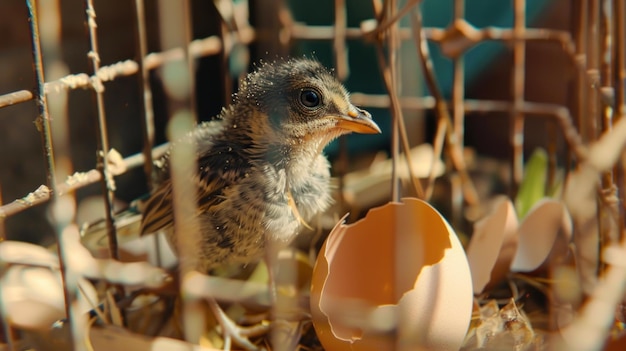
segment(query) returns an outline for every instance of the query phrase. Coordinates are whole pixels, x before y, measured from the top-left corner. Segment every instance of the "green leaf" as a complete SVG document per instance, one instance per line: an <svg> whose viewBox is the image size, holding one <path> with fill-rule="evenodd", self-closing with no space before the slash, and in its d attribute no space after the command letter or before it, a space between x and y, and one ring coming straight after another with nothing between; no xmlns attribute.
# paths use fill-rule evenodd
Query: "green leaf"
<svg viewBox="0 0 626 351"><path fill-rule="evenodd" d="M523 179L518 192L515 202L515 207L517 211L518 218L522 219L537 201L544 197L546 193L546 188L548 161L548 155L544 149L539 148L535 150L526 165Z"/></svg>

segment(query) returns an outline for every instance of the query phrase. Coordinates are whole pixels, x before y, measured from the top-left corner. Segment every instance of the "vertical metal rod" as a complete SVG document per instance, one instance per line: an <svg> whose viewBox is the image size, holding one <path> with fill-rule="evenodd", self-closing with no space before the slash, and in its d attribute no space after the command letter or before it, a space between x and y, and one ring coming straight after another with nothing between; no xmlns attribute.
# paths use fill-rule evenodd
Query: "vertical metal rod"
<svg viewBox="0 0 626 351"><path fill-rule="evenodd" d="M69 74L69 70L67 66L63 61L61 51L62 47L61 42L62 32L61 9L60 0L48 0L38 2L39 12L39 25L41 38L43 63L46 68L46 78L50 81L61 79ZM55 151L56 174L56 178L62 180L74 173L71 157L70 134L70 126L68 118L68 96L69 92L64 90L60 90L51 97L47 97L48 108L51 116L53 116L54 124L52 131L53 146ZM76 201L72 193L72 200Z"/></svg>
<svg viewBox="0 0 626 351"><path fill-rule="evenodd" d="M617 112L618 117L626 115L626 97L625 93L626 87L626 3L622 0L613 0L613 19L614 27L615 67L614 71L615 75L615 109Z"/></svg>
<svg viewBox="0 0 626 351"><path fill-rule="evenodd" d="M334 5L335 16L333 46L335 72L339 80L344 81L348 75L348 71L346 47L346 40L345 36L347 23L347 17L345 5L345 0L335 0ZM345 175L348 171L348 145L346 136L339 137L339 153L337 159L333 165L337 173L339 180L339 197L338 205L343 211L345 204L344 191L345 183L344 179Z"/></svg>
<svg viewBox="0 0 626 351"><path fill-rule="evenodd" d="M411 159L410 146L404 122L402 106L398 97L401 90L399 75L398 64L396 59L397 54L391 55L390 53L397 53L399 43L398 31L397 27L400 16L394 15L393 20L386 20L387 25L384 25L384 29L380 29L381 32L386 32L387 36L383 38L389 43L387 47L388 59L386 58L383 45L382 40L379 41L376 52L380 67L383 71L383 77L391 102L390 106L393 119L391 144L392 154L392 172L391 176L392 188L391 195L393 201L399 201L400 197L399 187L400 182L397 170L400 142L404 150L404 157L407 163L410 181L418 197L425 198L424 190L415 175L413 169L414 164ZM380 16L381 22L385 22L392 5L388 8L385 6ZM406 13L406 9L416 5L418 1L413 0L410 4L405 5L403 9ZM378 11L379 6L374 2L375 11ZM376 32L382 27L378 26Z"/></svg>
<svg viewBox="0 0 626 351"><path fill-rule="evenodd" d="M578 5L576 9L577 19L574 27L576 47L576 60L580 66L587 67L587 51L588 35L587 31L588 23L588 0L579 0L575 3ZM592 139L586 117L588 100L587 95L587 76L585 70L577 70L576 88L577 86L576 97L577 102L576 107L576 118L579 130L583 141L587 142Z"/></svg>
<svg viewBox="0 0 626 351"><path fill-rule="evenodd" d="M601 39L600 34L600 0L590 0L588 4L588 42L586 55L587 59L587 79L586 94L588 100L587 111L587 121L590 134L591 140L597 139L599 135L598 126L601 118L599 89L600 79L600 43Z"/></svg>
<svg viewBox="0 0 626 351"><path fill-rule="evenodd" d="M463 101L464 97L464 56L461 55L453 59L453 88L452 92L453 108L454 132L456 135L458 144L463 144L464 134L464 105ZM465 11L465 0L454 0L454 21L459 21L464 19Z"/></svg>
<svg viewBox="0 0 626 351"><path fill-rule="evenodd" d="M615 89L614 112L617 120L626 117L626 98L625 94L626 84L626 3L622 0L613 0L614 45L615 56L614 65L614 85ZM624 216L626 216L626 188L625 184L626 176L626 153L623 152L618 168L616 183L620 185L618 190L622 205L620 209L620 224L621 228L619 232L620 235L619 240L623 240L624 236Z"/></svg>
<svg viewBox="0 0 626 351"><path fill-rule="evenodd" d="M144 158L143 168L146 179L146 184L149 191L152 191L154 187L155 175L152 156L152 148L154 144L154 121L153 98L150 82L150 70L146 67L145 60L148 53L145 13L145 4L144 0L135 0L136 29L138 49L137 58L139 77L140 98L142 105L142 115L141 122L143 144L142 151ZM156 256L156 266L162 266L160 241L158 235L153 235L153 239Z"/></svg>
<svg viewBox="0 0 626 351"><path fill-rule="evenodd" d="M143 144L142 152L144 156L144 172L146 177L148 189L152 191L154 178L153 169L152 155L151 151L154 144L154 121L153 98L150 83L150 73L145 64L145 59L148 54L145 13L145 4L144 0L135 0L135 8L137 31L138 55L137 62L139 66L140 86L143 117L141 121Z"/></svg>
<svg viewBox="0 0 626 351"><path fill-rule="evenodd" d="M400 181L397 172L397 166L400 161L399 153L400 145L400 134L399 119L402 118L401 108L400 108L394 112L394 116L392 124L391 146L392 162L392 188L391 197L392 201L400 201L401 196L400 191ZM397 86L397 72L396 68L397 62L397 21L389 28L388 35L388 59L391 81L390 88L395 90ZM394 18L396 11L396 0L391 0L386 2L387 6L387 18Z"/></svg>
<svg viewBox="0 0 626 351"><path fill-rule="evenodd" d="M173 200L174 230L177 240L176 248L179 259L180 288L183 304L183 326L185 339L192 343L198 343L205 328L204 310L201 301L185 293L184 287L189 275L195 268L198 253L196 243L200 241L197 220L194 215L197 210L197 202L183 194L193 194L196 190L189 180L191 175L197 172L196 147L194 140L184 141L171 150L170 172L174 197ZM161 49L166 50L178 47L184 47L185 60L166 63L162 68L163 85L168 96L168 108L170 116L168 124L168 137L172 140L179 140L194 127L196 120L196 110L194 100L194 63L189 51L189 44L191 40L191 6L189 0L178 2L167 0L158 1ZM211 307L217 307L217 302L210 300Z"/></svg>
<svg viewBox="0 0 626 351"><path fill-rule="evenodd" d="M613 86L613 40L612 7L612 0L602 0L600 15L600 44L600 48L599 52L601 60L599 64L600 83L601 107L600 115L602 131L604 132L612 130L614 110L612 103L614 99L615 90ZM606 172L603 176L603 188L611 187L614 185L613 181L613 172Z"/></svg>
<svg viewBox="0 0 626 351"><path fill-rule="evenodd" d="M464 117L465 113L464 104L464 95L465 91L464 86L465 81L464 56L462 55L453 58L453 82L452 95L453 133L460 148L464 147ZM451 176L455 179L451 183L451 197L452 219L453 223L459 225L463 217L463 204L464 198L462 188L462 184L458 178L458 174L455 173ZM464 20L465 12L465 0L454 0L454 16L453 21L455 22Z"/></svg>
<svg viewBox="0 0 626 351"><path fill-rule="evenodd" d="M333 47L335 62L336 74L339 80L344 81L348 76L348 62L346 46L346 37L347 17L345 4L345 0L335 0L334 5L335 17Z"/></svg>
<svg viewBox="0 0 626 351"><path fill-rule="evenodd" d="M599 95L600 75L600 0L589 0L587 9L583 9L588 12L587 41L586 54L587 59L586 84L585 88L587 103L586 122L591 142L594 141L599 137L600 132L598 126L601 122L600 93ZM601 248L608 244L606 223L602 217L608 215L604 206L598 203L598 214L597 237L595 237L598 251L596 258L596 272L598 276L604 270L605 266L601 258L602 252Z"/></svg>
<svg viewBox="0 0 626 351"><path fill-rule="evenodd" d="M194 123L198 120L195 88L196 84L195 83L196 61L195 57L190 52L190 44L193 38L192 27L192 18L191 14L192 8L191 0L184 0L183 4L184 8L184 15L187 20L184 27L184 38L186 63L189 79L189 89L188 104ZM232 90L228 95L232 95Z"/></svg>
<svg viewBox="0 0 626 351"><path fill-rule="evenodd" d="M46 0L38 3L39 17L40 38L44 66L49 68L46 72L47 80L56 80L69 74L69 69L62 59L61 50L62 27L61 14L61 0ZM51 96L47 96L46 102L50 115L54 122L51 132L55 154L56 174L56 179L64 179L73 173L73 167L70 152L70 125L68 117L68 91L60 91ZM75 271L76 267L71 262L72 249L68 245L64 238L72 232L76 235L78 230L75 222L76 208L76 200L74 192L70 192L57 199L51 207L57 231L63 233L60 237L61 241L58 245L62 247L64 256L63 260L67 263L66 278L68 289L72 303L75 306L79 303L78 299L82 298L77 283L78 275ZM72 315L70 324L72 340L67 340L73 342L74 350L85 350L85 344L87 316L77 311L76 307L68 309ZM61 188L57 192L60 196Z"/></svg>
<svg viewBox="0 0 626 351"><path fill-rule="evenodd" d="M515 40L513 50L513 58L514 62L512 82L513 105L511 115L511 131L510 140L513 151L511 193L516 194L519 185L523 177L523 162L524 154L523 150L524 142L524 114L522 111L524 103L524 95L525 79L524 75L525 69L525 52L526 45L524 39L526 20L526 0L514 0L514 34Z"/></svg>
<svg viewBox="0 0 626 351"><path fill-rule="evenodd" d="M96 119L99 150L97 152L97 159L98 167L102 175L102 190L105 201L105 215L109 248L111 257L115 259L119 258L118 246L116 232L114 223L113 200L113 194L114 188L112 176L108 168L108 155L109 148L106 118L104 103L104 87L102 82L97 78L97 74L100 68L100 59L98 47L96 15L92 0L85 0L85 8L88 31L90 43L90 51L87 56L91 61L93 73L92 84L96 100L97 114Z"/></svg>
<svg viewBox="0 0 626 351"><path fill-rule="evenodd" d="M599 93L595 93L598 97L599 113L600 122L603 133L608 132L613 128L614 105L613 105L615 93L613 75L613 17L612 0L602 0L598 5L599 35L598 51L599 69ZM602 174L601 181L602 191L601 195L603 199L598 206L599 213L600 243L600 248L612 244L617 244L623 224L620 218L620 210L618 189L615 184L614 171L610 170ZM600 270L604 272L606 265L600 256ZM599 254L602 255L602 249Z"/></svg>
<svg viewBox="0 0 626 351"><path fill-rule="evenodd" d="M35 100L39 114L36 121L36 125L42 136L42 141L47 172L47 186L54 192L56 186L55 167L50 118L48 110L44 87L45 80L44 79L43 62L41 54L41 45L39 35L38 21L35 0L26 0L29 14L29 22L30 26L33 61L36 82L34 94Z"/></svg>
<svg viewBox="0 0 626 351"><path fill-rule="evenodd" d="M600 56L601 60L600 65L600 77L601 87L613 90L613 39L614 41L613 33L612 0L602 0L600 12ZM606 119L603 124L611 127L611 119ZM609 102L612 99L603 99L603 101ZM606 115L603 117L612 117L612 113L611 115ZM602 105L610 106L610 104L604 104ZM608 91L605 93L609 94L612 93Z"/></svg>
<svg viewBox="0 0 626 351"><path fill-rule="evenodd" d="M402 113L402 109L397 102L398 90L398 73L397 69L398 57L398 37L397 35L398 21L391 25L387 31L388 48L387 52L388 56L389 82L388 87L390 99L397 100L392 109L393 116L392 125L391 149L392 159L392 189L391 200L397 202L401 202L400 181L397 168L400 161L400 138ZM394 18L397 11L397 0L389 0L384 3L388 6L386 11L387 19ZM395 282L401 281L401 273L404 268L397 260L394 265L395 274ZM391 286L392 291L390 296L397 296L400 288L397 283ZM394 251L398 253L402 244L396 240ZM396 333L396 340L401 340L402 329L400 328ZM404 350L398 341L397 341L394 350ZM398 227L402 227L405 223L394 223ZM401 315L396 317L398 321L403 320Z"/></svg>
<svg viewBox="0 0 626 351"><path fill-rule="evenodd" d="M47 184L52 194L49 206L54 209L58 201L58 195L56 185L56 177L54 156L52 138L51 121L48 109L44 86L45 82L37 13L35 0L26 0L31 36L31 45L34 69L36 82L34 92L35 101L37 105L38 115L36 125L42 136L42 142L46 167L47 177ZM70 325L73 325L74 320L72 312L72 303L74 299L76 289L71 288L67 279L69 274L65 258L69 255L65 251L62 241L62 236L63 228L55 222L55 217L56 211L52 210L50 213L52 223L55 227L55 231L57 243L57 250L63 287L65 307L65 311ZM73 327L69 330L72 342L69 344L72 350L78 349L74 343Z"/></svg>
<svg viewBox="0 0 626 351"><path fill-rule="evenodd" d="M465 73L464 66L464 56L461 55L453 59L453 91L452 89L453 111L454 131L459 145L463 145L464 141L464 113L465 115L464 106L464 77ZM454 0L454 21L459 21L464 19L465 11L465 0Z"/></svg>

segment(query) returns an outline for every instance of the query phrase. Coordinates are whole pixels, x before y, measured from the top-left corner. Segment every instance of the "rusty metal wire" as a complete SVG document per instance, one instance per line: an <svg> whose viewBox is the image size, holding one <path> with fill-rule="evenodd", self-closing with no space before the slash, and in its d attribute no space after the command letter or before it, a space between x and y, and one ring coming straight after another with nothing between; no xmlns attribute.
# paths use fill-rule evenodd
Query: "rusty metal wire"
<svg viewBox="0 0 626 351"><path fill-rule="evenodd" d="M192 198L188 198L182 195L194 193L193 185L188 181L189 174L193 174L196 167L195 154L196 145L192 143L181 143L181 146L172 150L171 161L171 174L173 193L174 229L175 233L186 233L182 235L177 235L177 247L180 259L179 268L181 280L181 293L183 305L183 324L185 340L198 345L205 327L204 312L201 301L187 294L185 290L185 283L195 266L195 262L187 259L185 253L194 252L196 244L201 241L198 220L193 214L197 211L197 204ZM195 98L193 94L195 82L194 75L194 61L188 50L183 50L183 60L169 63L163 67L164 73L164 79L163 83L170 103L169 108L168 136L174 140L180 139L193 128L197 120L195 105ZM162 48L188 47L191 40L191 25L188 20L191 14L191 5L189 0L177 2L173 2L166 0L160 0L158 4L161 21L160 31Z"/></svg>
<svg viewBox="0 0 626 351"><path fill-rule="evenodd" d="M149 69L146 63L146 58L148 54L145 11L145 5L143 0L135 0L136 27L137 33L138 49L136 62L138 63L138 73L140 76L140 89L143 93L141 97L143 109L142 130L142 134L144 145L142 150L144 158L143 166L146 177L148 190L152 190L154 177L153 171L152 154L152 149L154 145L154 113L153 106L152 91L149 80Z"/></svg>
<svg viewBox="0 0 626 351"><path fill-rule="evenodd" d="M108 159L109 141L104 99L104 85L96 74L95 79L91 80L92 90L96 99L97 118L96 125L97 126L98 150L96 151L98 168L102 174L101 184L104 196L105 212L105 217L107 228L107 235L109 242L109 248L111 257L117 259L119 258L116 230L114 223L113 201L115 186L113 182L113 176L109 169ZM100 70L101 62L98 44L96 14L92 0L85 0L85 9L90 45L90 50L87 56L91 61L94 74Z"/></svg>
<svg viewBox="0 0 626 351"><path fill-rule="evenodd" d="M522 111L522 106L524 102L525 73L525 66L526 44L522 38L526 28L526 0L514 0L514 34L512 84L513 108L511 112L511 133L510 140L513 146L512 171L512 194L516 193L516 188L523 178L523 160L524 126L524 115Z"/></svg>
<svg viewBox="0 0 626 351"><path fill-rule="evenodd" d="M61 243L63 234L68 221L59 212L59 197L56 178L55 161L52 138L51 117L48 110L48 103L44 88L45 80L37 8L34 0L27 0L26 4L28 11L31 39L33 63L36 84L34 91L34 98L37 104L38 112L36 123L41 134L47 177L47 188L51 194L51 215L55 230L57 246L57 252L59 259L59 267L63 288L66 316L73 327L69 332L71 340L72 350L81 349L76 346L75 342L77 335L75 327L81 323L71 323L77 321L72 307L76 298L77 288L76 282L67 264L69 253ZM9 321L5 320L2 323L8 325Z"/></svg>

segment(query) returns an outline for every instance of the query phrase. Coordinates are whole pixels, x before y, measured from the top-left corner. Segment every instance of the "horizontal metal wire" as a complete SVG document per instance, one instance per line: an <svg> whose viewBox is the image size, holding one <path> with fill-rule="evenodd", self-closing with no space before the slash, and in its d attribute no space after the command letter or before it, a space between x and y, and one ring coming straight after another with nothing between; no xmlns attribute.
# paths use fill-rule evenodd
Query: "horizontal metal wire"
<svg viewBox="0 0 626 351"><path fill-rule="evenodd" d="M554 41L559 43L567 54L574 58L575 53L574 44L570 33L564 31L544 29L526 29L523 39L530 41ZM92 87L94 83L94 78L85 73L78 73L45 83L45 93L53 93L62 90L69 90ZM96 75L101 82L108 82L120 77L130 76L138 72L139 66L136 61L130 59L101 67ZM290 30L293 39L310 40L332 40L334 36L334 26L308 26L296 23ZM192 41L189 47L190 55L194 58L200 58L219 54L223 51L222 40L217 36L212 36ZM146 68L152 70L162 66L166 63L184 58L184 53L182 47L166 51L148 54L145 59ZM513 30L507 28L487 27L477 30L476 42L487 40L514 41L515 37ZM32 100L34 94L26 89L14 92L0 95L0 108ZM437 42L443 42L449 39L449 31L441 28L424 28L427 39ZM241 29L236 39L242 44L249 44L255 39L255 32L253 28L249 27ZM345 33L345 39L363 39L367 33L360 28L348 28ZM412 40L411 30L403 27L399 32L399 37L403 40Z"/></svg>
<svg viewBox="0 0 626 351"><path fill-rule="evenodd" d="M41 185L37 189L21 198L5 204L0 207L0 218L5 218L23 211L33 206L47 202L50 198L50 189L45 185ZM70 193L79 189L95 183L102 179L101 173L96 169L92 169L84 172L77 172L72 175L62 182L57 184L57 191L60 196ZM141 153L136 153L125 158L117 165L118 169L125 170L121 172L114 172L115 176L120 175L129 170L139 167L145 162L145 156ZM163 144L153 148L152 152L153 158L157 158L164 153L169 144Z"/></svg>

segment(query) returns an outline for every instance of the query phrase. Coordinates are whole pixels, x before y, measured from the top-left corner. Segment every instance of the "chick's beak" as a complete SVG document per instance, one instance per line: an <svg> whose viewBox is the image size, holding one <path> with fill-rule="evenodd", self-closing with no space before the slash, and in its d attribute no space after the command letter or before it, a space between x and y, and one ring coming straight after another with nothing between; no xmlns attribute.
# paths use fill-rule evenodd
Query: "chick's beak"
<svg viewBox="0 0 626 351"><path fill-rule="evenodd" d="M370 113L366 111L353 106L351 108L346 115L340 115L335 117L337 121L337 127L354 132L358 133L369 134L376 134L381 133L381 130L377 124L373 120Z"/></svg>

